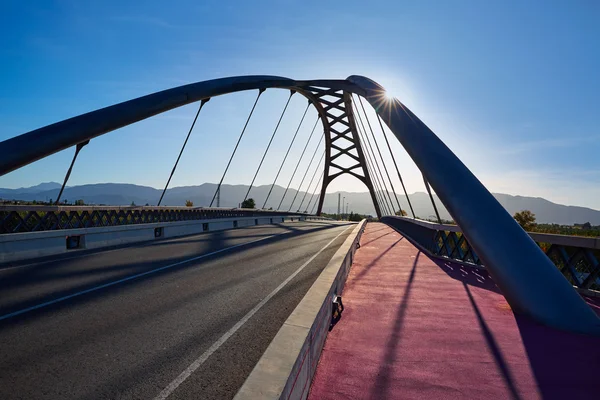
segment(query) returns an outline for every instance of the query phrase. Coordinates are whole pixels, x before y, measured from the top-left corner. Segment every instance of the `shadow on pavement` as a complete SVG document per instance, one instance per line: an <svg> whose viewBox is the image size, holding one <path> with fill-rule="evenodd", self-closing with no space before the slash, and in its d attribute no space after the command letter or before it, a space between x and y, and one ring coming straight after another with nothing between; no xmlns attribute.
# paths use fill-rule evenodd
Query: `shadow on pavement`
<svg viewBox="0 0 600 400"><path fill-rule="evenodd" d="M300 236L351 224L315 224L308 229L286 228L289 233L281 234L254 243L250 243L192 261L188 260L229 247L228 240L238 238L227 236L227 231L219 231L211 233L210 246L191 256L189 254L182 256L172 251L165 250L161 252L162 257L154 259L137 260L124 254L120 257L119 251L113 253L117 259L112 265L102 265L97 268L79 270L75 272L63 274L52 269L60 269L67 261L81 262L78 260L57 260L52 263L41 268L21 268L5 271L0 282L0 289L4 304L0 305L0 316L100 286L122 279L169 265L182 263L172 268L159 271L90 293L76 299L58 303L16 316L0 322L0 331L10 322L16 322L42 315L47 311L68 305L73 301L89 301L126 285L130 287L161 276L192 267L197 268L210 261L224 255L230 256ZM120 272L118 276L103 277L78 283L66 288L57 287L44 293L37 292L36 287L46 282L72 276L75 273L79 276L104 274L113 271ZM32 294L16 301L7 301L8 297L7 292L18 292L31 289ZM272 257L277 257L278 251L273 251ZM176 240L170 244L177 245ZM124 252L132 247L128 246Z"/></svg>
<svg viewBox="0 0 600 400"><path fill-rule="evenodd" d="M392 381L391 378L393 374L392 370L396 361L399 344L401 340L404 321L408 307L408 302L418 263L421 252L419 251L416 255L405 289L401 302L397 310L392 332L386 346L384 359L380 361L380 365L375 384L373 385L372 398L388 398L388 392L391 388Z"/></svg>

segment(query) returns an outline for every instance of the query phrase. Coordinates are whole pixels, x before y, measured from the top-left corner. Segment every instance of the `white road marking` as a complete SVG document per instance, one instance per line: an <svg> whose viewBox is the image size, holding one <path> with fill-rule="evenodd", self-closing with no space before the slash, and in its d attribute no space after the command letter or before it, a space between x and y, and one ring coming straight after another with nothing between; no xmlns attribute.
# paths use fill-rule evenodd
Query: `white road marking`
<svg viewBox="0 0 600 400"><path fill-rule="evenodd" d="M198 358L153 399L156 400L164 400L170 395L196 370L235 333L257 312L273 297L283 288L323 251L332 244L335 240L349 229L355 227L352 224L341 232L303 264L276 288L262 300L253 308L239 321L230 329L225 333L215 342Z"/></svg>
<svg viewBox="0 0 600 400"><path fill-rule="evenodd" d="M268 239L277 236L288 234L289 232L278 234L276 234L239 244L195 257L172 264L130 276L114 281L74 293L20 310L0 316L0 321L19 315L64 301L86 294L142 277L177 266L213 255L236 248Z"/></svg>

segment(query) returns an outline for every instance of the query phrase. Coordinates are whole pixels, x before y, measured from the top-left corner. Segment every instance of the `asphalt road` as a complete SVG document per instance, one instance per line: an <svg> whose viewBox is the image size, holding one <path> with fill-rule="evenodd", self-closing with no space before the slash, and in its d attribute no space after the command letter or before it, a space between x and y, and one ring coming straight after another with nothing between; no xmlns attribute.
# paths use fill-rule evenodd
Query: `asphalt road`
<svg viewBox="0 0 600 400"><path fill-rule="evenodd" d="M283 323L350 232L353 224L325 223L321 221L268 226L260 226L203 234L98 252L82 253L0 270L0 399L156 399L229 399L233 397Z"/></svg>

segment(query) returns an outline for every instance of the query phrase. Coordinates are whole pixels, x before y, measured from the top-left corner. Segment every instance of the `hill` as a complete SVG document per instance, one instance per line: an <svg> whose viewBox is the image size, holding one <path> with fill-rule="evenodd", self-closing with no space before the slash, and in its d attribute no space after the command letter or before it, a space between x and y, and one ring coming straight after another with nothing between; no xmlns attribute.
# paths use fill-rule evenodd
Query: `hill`
<svg viewBox="0 0 600 400"><path fill-rule="evenodd" d="M161 190L150 187L131 184L110 183L74 186L65 188L62 198L72 202L81 199L87 204L128 205L133 202L138 205L155 205L160 197ZM600 225L600 211L584 207L561 205L539 198L501 194L493 194L511 215L518 211L527 209L535 213L539 223L554 223L568 225L589 222L593 225ZM163 201L163 205L184 206L187 199L193 201L195 206L208 206L216 189L216 184L206 183L201 185L176 187L168 190ZM39 201L48 201L56 198L60 189L60 183L49 182L27 188L11 189L0 189L0 199L8 200ZM326 194L323 212L336 213L338 193L350 203L349 210L363 214L375 214L369 192L338 192ZM221 185L221 207L236 207L244 199L248 185ZM434 219L434 212L427 194L421 191L408 195L418 217ZM302 204L301 211L305 210L311 198L311 194L289 188L281 207L284 211L289 209L294 200L294 211ZM250 196L256 200L257 206L262 207L270 187L266 185L251 188ZM265 207L277 208L285 191L283 187L275 186ZM451 219L449 214L437 198L437 203L442 219ZM405 195L397 195L402 208L409 211ZM314 197L308 210L312 208L317 196Z"/></svg>

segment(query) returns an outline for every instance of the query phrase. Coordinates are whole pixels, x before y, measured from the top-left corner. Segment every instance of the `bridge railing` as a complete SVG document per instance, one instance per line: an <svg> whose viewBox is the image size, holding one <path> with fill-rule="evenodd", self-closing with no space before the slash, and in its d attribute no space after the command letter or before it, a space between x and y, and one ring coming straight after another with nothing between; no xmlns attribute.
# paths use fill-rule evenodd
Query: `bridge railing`
<svg viewBox="0 0 600 400"><path fill-rule="evenodd" d="M68 229L89 228L141 224L200 220L239 217L270 217L295 215L299 216L305 216L309 214L267 210L232 208L175 207L129 206L51 206L11 205L9 206L0 206L0 234L6 234Z"/></svg>
<svg viewBox="0 0 600 400"><path fill-rule="evenodd" d="M585 291L592 291L596 294L600 294L600 238L538 233L528 232L529 236L535 241L571 284L578 289ZM389 216L381 218L383 222L397 229L431 254L435 256L466 264L484 267L484 263L478 256L461 230L459 226L434 223L402 217Z"/></svg>

